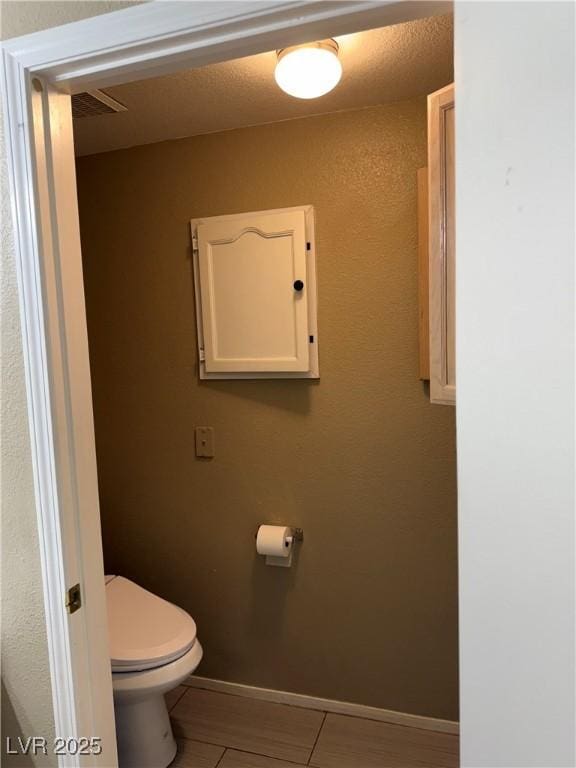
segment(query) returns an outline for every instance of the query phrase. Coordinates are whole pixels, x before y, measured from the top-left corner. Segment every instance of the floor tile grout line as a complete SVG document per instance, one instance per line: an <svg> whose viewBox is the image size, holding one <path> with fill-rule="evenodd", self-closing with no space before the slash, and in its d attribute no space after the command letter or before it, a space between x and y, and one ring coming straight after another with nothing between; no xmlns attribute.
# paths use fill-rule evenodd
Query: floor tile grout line
<svg viewBox="0 0 576 768"><path fill-rule="evenodd" d="M226 746L223 751L222 754L215 765L214 768L219 768L228 750L228 749Z"/></svg>
<svg viewBox="0 0 576 768"><path fill-rule="evenodd" d="M177 741L180 740L188 741L194 743L209 746L221 748L225 750L230 749L236 749L235 747L231 747L221 744L214 742L206 741L202 741L198 739L194 739L184 736L178 733L175 737ZM257 752L253 754L258 754Z"/></svg>
<svg viewBox="0 0 576 768"><path fill-rule="evenodd" d="M170 714L174 709L177 706L187 693L187 689L180 694L180 695L177 699L170 707L168 711L169 711Z"/></svg>
<svg viewBox="0 0 576 768"><path fill-rule="evenodd" d="M284 758L274 757L268 754L261 753L235 747L225 747L225 752L229 751L260 758L264 758L268 761L280 762L294 767L295 768L308 768L307 764ZM218 766L213 767L218 768Z"/></svg>
<svg viewBox="0 0 576 768"><path fill-rule="evenodd" d="M263 752L258 752L235 746L231 746L220 743L190 738L180 734L175 734L176 742L181 741L188 741L197 744L221 748L224 752L229 751L241 752L247 754L265 758L272 760L277 760L292 764L297 768L307 768L307 763L305 766L300 762L284 757L279 757Z"/></svg>
<svg viewBox="0 0 576 768"><path fill-rule="evenodd" d="M310 767L310 762L314 753L314 751L318 742L323 728L328 715L327 710L323 714L323 718L321 723L313 745L311 749L309 757L306 765Z"/></svg>

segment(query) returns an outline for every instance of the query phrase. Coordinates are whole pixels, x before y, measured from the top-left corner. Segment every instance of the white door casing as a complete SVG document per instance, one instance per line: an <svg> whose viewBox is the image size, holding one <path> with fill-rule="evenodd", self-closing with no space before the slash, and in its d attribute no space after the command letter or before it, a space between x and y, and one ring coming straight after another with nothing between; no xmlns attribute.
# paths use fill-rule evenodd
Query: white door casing
<svg viewBox="0 0 576 768"><path fill-rule="evenodd" d="M86 324L74 162L70 98L42 78L34 77L30 94L31 136L33 143L28 157L35 169L35 207L30 212L37 228L22 233L42 253L42 261L20 264L20 295L26 305L22 314L28 358L27 382L31 438L35 465L35 486L38 516L56 736L64 738L97 737L94 755L79 756L66 750L58 757L60 766L91 765L95 761L107 766L116 766L116 748L106 616L101 535ZM80 585L82 603L89 599L89 608L70 613L67 606L69 587ZM15 217L20 226L26 223L26 215ZM15 194L12 201L17 205L23 201Z"/></svg>

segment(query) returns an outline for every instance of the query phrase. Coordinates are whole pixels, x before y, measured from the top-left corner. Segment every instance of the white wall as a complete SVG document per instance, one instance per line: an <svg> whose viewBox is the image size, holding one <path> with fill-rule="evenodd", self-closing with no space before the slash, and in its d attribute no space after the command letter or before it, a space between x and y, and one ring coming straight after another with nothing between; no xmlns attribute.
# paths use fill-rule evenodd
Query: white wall
<svg viewBox="0 0 576 768"><path fill-rule="evenodd" d="M461 665L463 767L575 766L574 646L574 4L549 2L463 3L457 5L456 36L457 108L457 316Z"/></svg>
<svg viewBox="0 0 576 768"><path fill-rule="evenodd" d="M1 122L0 122L1 256L0 276L1 294L1 344L0 348L1 388L1 462L2 494L1 515L2 663L2 742L0 762L4 765L55 765L54 756L7 757L4 753L6 736L43 736L52 739L54 724L45 623L29 438L12 230ZM0 36L4 39L119 9L132 3L97 0L90 2L1 2L0 7Z"/></svg>

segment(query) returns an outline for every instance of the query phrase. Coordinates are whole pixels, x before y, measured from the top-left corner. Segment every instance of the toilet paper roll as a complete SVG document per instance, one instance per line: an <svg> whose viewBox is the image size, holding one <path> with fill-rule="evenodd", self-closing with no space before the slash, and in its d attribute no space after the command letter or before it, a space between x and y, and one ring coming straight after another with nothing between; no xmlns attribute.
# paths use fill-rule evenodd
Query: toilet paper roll
<svg viewBox="0 0 576 768"><path fill-rule="evenodd" d="M279 557L289 557L292 547L292 533L289 527L274 525L261 525L258 530L256 542L256 547L258 554Z"/></svg>

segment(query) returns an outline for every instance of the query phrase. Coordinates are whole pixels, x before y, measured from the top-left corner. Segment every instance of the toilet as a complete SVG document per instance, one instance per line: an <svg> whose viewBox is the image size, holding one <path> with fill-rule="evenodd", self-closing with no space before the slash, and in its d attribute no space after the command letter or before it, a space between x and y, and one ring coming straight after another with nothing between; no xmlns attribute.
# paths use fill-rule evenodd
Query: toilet
<svg viewBox="0 0 576 768"><path fill-rule="evenodd" d="M120 768L165 768L173 761L177 750L165 702L164 695L184 681L197 667L204 653L197 638L195 621L185 611L144 589L133 582L120 576L106 576L106 590L110 649L119 764Z"/></svg>

